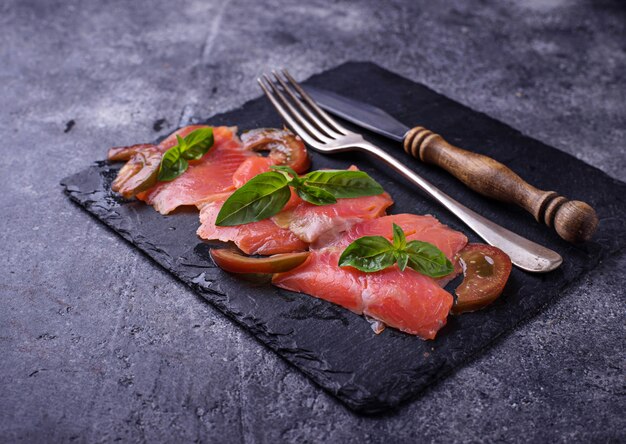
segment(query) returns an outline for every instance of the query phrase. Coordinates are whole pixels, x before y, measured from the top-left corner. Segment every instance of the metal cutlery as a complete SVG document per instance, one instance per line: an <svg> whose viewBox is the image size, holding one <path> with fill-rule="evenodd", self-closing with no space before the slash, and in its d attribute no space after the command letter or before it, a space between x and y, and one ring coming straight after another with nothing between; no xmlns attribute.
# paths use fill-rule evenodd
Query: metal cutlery
<svg viewBox="0 0 626 444"><path fill-rule="evenodd" d="M571 201L553 191L543 191L531 185L503 164L487 156L459 148L449 143L439 135L421 126L410 128L399 121L380 108L327 91L312 87L307 87L307 91L322 108L353 123L402 143L406 152L421 161L441 167L478 193L497 200L518 205L533 215L537 221L555 229L559 236L570 242L577 243L589 240L597 228L598 218L593 208L583 201Z"/></svg>
<svg viewBox="0 0 626 444"><path fill-rule="evenodd" d="M320 108L287 71L283 69L282 73L272 72L273 80L267 74L258 79L258 83L275 108L289 126L311 149L327 154L354 151L364 152L380 160L399 173L426 194L449 210L488 243L501 249L510 257L513 264L527 272L541 273L553 270L563 262L560 254L514 233L500 226L461 204L437 188L382 149L365 140L360 134L347 130Z"/></svg>

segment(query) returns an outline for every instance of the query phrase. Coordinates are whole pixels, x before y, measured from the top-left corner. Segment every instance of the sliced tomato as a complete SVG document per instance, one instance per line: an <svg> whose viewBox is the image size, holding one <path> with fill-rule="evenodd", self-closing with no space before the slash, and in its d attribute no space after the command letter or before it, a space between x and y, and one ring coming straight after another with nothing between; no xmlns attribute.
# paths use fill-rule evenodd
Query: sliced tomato
<svg viewBox="0 0 626 444"><path fill-rule="evenodd" d="M268 157L277 165L287 165L300 174L305 172L310 167L310 160L305 146L302 140L287 129L263 128L249 130L240 136L245 148L254 151L269 151Z"/></svg>
<svg viewBox="0 0 626 444"><path fill-rule="evenodd" d="M260 273L269 274L289 271L305 262L309 255L309 252L292 253L278 254L266 257L256 258L244 255L234 250L225 248L226 249L212 249L210 253L213 260L219 267L226 271L234 273Z"/></svg>
<svg viewBox="0 0 626 444"><path fill-rule="evenodd" d="M129 160L136 154L143 151L154 148L159 148L154 145L150 144L136 144L131 146L115 147L110 148L107 156L110 161L125 161Z"/></svg>
<svg viewBox="0 0 626 444"><path fill-rule="evenodd" d="M511 258L498 248L484 244L468 244L457 254L463 268L464 278L462 282L455 291L457 299L452 309L452 314L459 314L479 310L490 304L500 296L509 277L512 267Z"/></svg>
<svg viewBox="0 0 626 444"><path fill-rule="evenodd" d="M141 192L145 191L157 183L161 159L163 154L158 147L151 145L137 145L129 147L127 151L120 150L116 152L109 152L109 159L118 160L129 156L129 160L126 163L120 170L116 178L111 185L112 190L119 193L126 198L130 198Z"/></svg>

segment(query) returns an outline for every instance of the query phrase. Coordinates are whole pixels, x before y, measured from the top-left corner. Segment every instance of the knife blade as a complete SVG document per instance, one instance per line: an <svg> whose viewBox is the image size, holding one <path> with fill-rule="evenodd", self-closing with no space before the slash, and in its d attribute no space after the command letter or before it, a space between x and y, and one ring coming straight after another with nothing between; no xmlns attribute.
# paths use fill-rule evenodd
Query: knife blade
<svg viewBox="0 0 626 444"><path fill-rule="evenodd" d="M536 220L554 228L563 239L573 243L578 243L588 241L597 229L598 218L594 209L585 202L567 199L552 191L543 191L528 183L506 166L494 159L484 155L459 148L449 143L441 136L419 125L411 129L380 108L322 89L309 86L305 90L321 108L359 126L394 140L401 142L405 151L422 162L440 166L473 190L485 196L504 202L516 204L533 215Z"/></svg>
<svg viewBox="0 0 626 444"><path fill-rule="evenodd" d="M332 92L312 87L306 87L306 90L317 103L324 109L338 116L359 126L397 141L402 142L406 134L411 129L380 108L336 94Z"/></svg>

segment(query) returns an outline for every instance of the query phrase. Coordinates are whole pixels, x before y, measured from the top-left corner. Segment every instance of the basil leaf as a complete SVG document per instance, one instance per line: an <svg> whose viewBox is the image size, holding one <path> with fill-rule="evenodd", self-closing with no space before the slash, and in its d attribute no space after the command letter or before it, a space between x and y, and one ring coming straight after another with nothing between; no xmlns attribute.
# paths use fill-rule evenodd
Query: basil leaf
<svg viewBox="0 0 626 444"><path fill-rule="evenodd" d="M183 145L179 138L179 146L181 146L181 153L184 158L188 160L197 160L207 153L214 143L213 127L205 127L193 131L184 138Z"/></svg>
<svg viewBox="0 0 626 444"><path fill-rule="evenodd" d="M277 214L286 204L291 196L289 181L282 173L271 171L256 176L234 192L224 203L216 219L216 226L234 226L262 220Z"/></svg>
<svg viewBox="0 0 626 444"><path fill-rule="evenodd" d="M301 186L302 182L297 173L291 168L287 166L279 165L272 165L270 168L281 173L286 177L288 181L290 186L295 187Z"/></svg>
<svg viewBox="0 0 626 444"><path fill-rule="evenodd" d="M407 266L424 275L437 278L450 274L454 271L452 264L443 253L435 245L425 242L415 240L407 243L405 234L401 227L393 223L393 243L381 236L366 236L355 240L345 249L339 260L339 266L349 265L365 272L372 272L379 271L393 265L397 262L399 270L404 272Z"/></svg>
<svg viewBox="0 0 626 444"><path fill-rule="evenodd" d="M299 197L306 201L315 205L326 205L333 204L337 202L336 198L330 193L323 189L306 185L300 185L296 187L296 191Z"/></svg>
<svg viewBox="0 0 626 444"><path fill-rule="evenodd" d="M397 261L400 271L404 271L405 270L408 263L409 257L408 253L404 251L397 251L396 254Z"/></svg>
<svg viewBox="0 0 626 444"><path fill-rule="evenodd" d="M384 192L381 186L365 173L360 171L334 170L312 172L301 178L290 166L280 165L271 167L273 171L257 175L229 197L218 214L216 225L221 226L230 226L244 224L265 219L276 214L285 206L291 195L290 187L292 187L302 199L315 205L326 205L336 203L337 198L354 197L374 195ZM180 145L185 147L183 151L191 149L186 145L195 141L184 140Z"/></svg>
<svg viewBox="0 0 626 444"><path fill-rule="evenodd" d="M406 246L406 239L405 234L401 227L393 223L393 243L394 247L398 250L403 250Z"/></svg>
<svg viewBox="0 0 626 444"><path fill-rule="evenodd" d="M180 156L180 151L177 145L166 151L162 156L157 180L162 181L171 181L186 171L188 167L188 162Z"/></svg>
<svg viewBox="0 0 626 444"><path fill-rule="evenodd" d="M336 198L351 198L376 195L383 193L385 189L366 173L362 171L336 170L322 170L309 173L302 178L303 182L308 185L323 189L329 192Z"/></svg>
<svg viewBox="0 0 626 444"><path fill-rule="evenodd" d="M441 277L452 273L454 269L452 264L440 249L438 249L435 245L425 242L415 240L408 243L405 250L408 254L408 266L422 274L432 277Z"/></svg>
<svg viewBox="0 0 626 444"><path fill-rule="evenodd" d="M380 271L394 264L396 259L393 245L385 238L381 236L366 236L355 240L344 250L339 259L339 266L351 266L361 271L368 272Z"/></svg>
<svg viewBox="0 0 626 444"><path fill-rule="evenodd" d="M292 169L291 167L284 165L272 165L270 168L273 170L285 172L289 174L292 178L292 179L296 179L299 177L297 172Z"/></svg>
<svg viewBox="0 0 626 444"><path fill-rule="evenodd" d="M214 142L212 128L201 128L190 133L183 139L177 134L177 144L165 152L162 157L157 178L160 181L170 181L178 177L188 169L188 160L196 160L201 158L210 148Z"/></svg>

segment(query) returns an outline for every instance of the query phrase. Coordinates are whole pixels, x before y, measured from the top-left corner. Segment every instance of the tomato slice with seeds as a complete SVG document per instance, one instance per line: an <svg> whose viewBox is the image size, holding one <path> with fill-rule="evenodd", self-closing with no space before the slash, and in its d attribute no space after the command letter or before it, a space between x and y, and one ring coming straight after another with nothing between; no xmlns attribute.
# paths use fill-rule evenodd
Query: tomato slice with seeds
<svg viewBox="0 0 626 444"><path fill-rule="evenodd" d="M304 263L310 253L308 252L277 254L272 256L256 258L244 255L232 249L224 248L226 249L211 249L210 254L214 262L222 269L234 273L258 273L269 274L288 271Z"/></svg>
<svg viewBox="0 0 626 444"><path fill-rule="evenodd" d="M305 172L310 167L310 159L306 148L302 140L297 136L287 129L263 128L259 128L242 133L241 138L245 149L256 151L269 151L268 157L272 159L276 165L287 165L300 174Z"/></svg>
<svg viewBox="0 0 626 444"><path fill-rule="evenodd" d="M452 314L459 314L479 310L490 304L500 296L503 291L512 269L512 264L510 258L504 252L497 248L486 244L468 244L457 254L463 268L464 278L461 284L455 290L457 298L452 309Z"/></svg>

